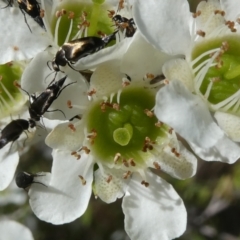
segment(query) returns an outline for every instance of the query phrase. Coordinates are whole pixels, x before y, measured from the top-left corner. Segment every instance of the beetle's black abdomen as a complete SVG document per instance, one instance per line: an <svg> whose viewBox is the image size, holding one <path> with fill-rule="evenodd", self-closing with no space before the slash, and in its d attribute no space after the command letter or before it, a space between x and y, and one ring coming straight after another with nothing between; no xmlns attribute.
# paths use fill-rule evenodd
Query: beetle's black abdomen
<svg viewBox="0 0 240 240"><path fill-rule="evenodd" d="M16 119L18 120L14 120L7 125L5 127L2 131L1 133L0 142L0 149L4 147L9 142L17 140L23 132L29 128L29 123L27 120L21 119Z"/></svg>

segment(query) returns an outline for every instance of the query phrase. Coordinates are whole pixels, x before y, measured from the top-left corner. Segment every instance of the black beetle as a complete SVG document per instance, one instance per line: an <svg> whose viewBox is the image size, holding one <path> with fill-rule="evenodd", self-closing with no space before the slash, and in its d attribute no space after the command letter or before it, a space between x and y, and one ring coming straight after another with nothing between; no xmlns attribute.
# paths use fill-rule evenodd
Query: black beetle
<svg viewBox="0 0 240 240"><path fill-rule="evenodd" d="M116 35L117 31L115 32L102 38L93 36L91 37L85 37L77 39L64 43L60 48L52 61L49 61L52 63L52 67L56 72L61 71L59 67L60 66L66 66L68 63L68 66L75 70L76 70L70 65L75 63L82 58L94 53L97 52L105 47L111 41L116 39L115 35Z"/></svg>
<svg viewBox="0 0 240 240"><path fill-rule="evenodd" d="M25 14L27 14L35 20L39 25L40 26L45 29L45 28L41 15L42 15L40 7L40 5L37 0L17 0L17 1L19 8L23 14L24 15L24 19L30 31L31 31L30 27L27 22ZM14 2L14 0L9 0L7 1L8 3L6 7L3 8L9 7L12 7Z"/></svg>
<svg viewBox="0 0 240 240"><path fill-rule="evenodd" d="M26 19L25 14L26 13L30 16L43 28L45 28L41 15L41 11L39 3L35 0L17 0L19 7L24 16L26 24L27 24L30 30L31 32L31 30L28 24L27 23Z"/></svg>
<svg viewBox="0 0 240 240"><path fill-rule="evenodd" d="M134 22L133 18L127 19L129 18L122 17L122 16L118 14L114 16L113 15L112 19L115 23L116 27L122 32L126 29L126 37L132 37L134 34L136 30L135 22Z"/></svg>
<svg viewBox="0 0 240 240"><path fill-rule="evenodd" d="M34 177L45 176L43 175L33 174L25 172L18 172L16 175L15 179L16 185L20 188L27 189L31 184L36 183L41 184L45 186L47 185L42 184L44 183L34 181Z"/></svg>
<svg viewBox="0 0 240 240"><path fill-rule="evenodd" d="M33 95L31 96L33 100L29 107L29 112L30 116L33 121L39 121L43 114L48 111L49 106L50 107L54 100L56 100L64 89L68 86L74 83L70 83L63 87L63 85L67 77L67 75L59 80L51 84L47 87L45 91L44 91L37 97L36 97ZM62 111L57 109L57 110L54 111Z"/></svg>
<svg viewBox="0 0 240 240"><path fill-rule="evenodd" d="M7 125L5 127L2 131L1 133L0 142L0 149L10 142L13 142L17 140L23 132L29 129L29 127L32 128L36 126L35 121L30 119L29 121L22 119L16 119L18 120L13 120Z"/></svg>

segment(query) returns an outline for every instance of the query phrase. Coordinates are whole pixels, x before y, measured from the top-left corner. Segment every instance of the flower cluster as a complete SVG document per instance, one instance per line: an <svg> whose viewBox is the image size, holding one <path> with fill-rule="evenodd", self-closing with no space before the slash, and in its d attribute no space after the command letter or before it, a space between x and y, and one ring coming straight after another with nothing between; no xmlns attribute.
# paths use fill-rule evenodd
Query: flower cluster
<svg viewBox="0 0 240 240"><path fill-rule="evenodd" d="M36 174L23 173L17 175L16 182L18 186L28 190L30 206L37 217L42 220L54 224L68 223L83 215L86 210L92 193L106 203L111 203L122 197L122 207L125 217L125 230L131 239L172 239L181 236L186 229L187 215L184 203L173 187L158 175L162 171L177 179L186 179L195 175L197 166L197 157L204 160L234 163L240 156L239 140L240 136L239 114L240 98L238 60L239 21L234 0L222 1L214 0L204 1L199 4L196 13L191 14L187 0L147 0L119 0L71 0L59 1L42 0L40 3L33 1L31 11L21 2L8 1L7 7L1 10L0 20L8 19L0 35L3 41L0 47L1 88L0 103L2 111L0 117L2 132L0 139L0 186L2 190L9 185L14 175L19 159L19 140L22 139L25 147L37 141L37 136L46 137L46 127L50 132L45 139L45 143L52 149L53 162L51 172L43 172ZM11 120L9 116L16 116L20 114L22 119ZM20 120L26 121L28 125L18 124ZM25 142L23 131L29 136ZM12 81L21 78L21 84ZM15 25L18 21L18 27L16 32ZM32 136L28 133L29 128ZM37 129L41 125L45 126Z"/></svg>

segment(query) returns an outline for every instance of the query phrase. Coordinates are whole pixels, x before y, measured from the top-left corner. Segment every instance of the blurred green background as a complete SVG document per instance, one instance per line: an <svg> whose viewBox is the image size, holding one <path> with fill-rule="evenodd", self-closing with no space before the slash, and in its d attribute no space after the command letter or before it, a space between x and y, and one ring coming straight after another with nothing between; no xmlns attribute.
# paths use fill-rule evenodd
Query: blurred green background
<svg viewBox="0 0 240 240"><path fill-rule="evenodd" d="M188 214L188 223L187 230L180 240L235 240L240 239L240 162L230 165L224 163L199 161L196 177L183 181L176 180L161 172L158 174L172 184L183 200L186 206ZM23 198L18 205L11 203L1 201L5 197L10 193L10 189L0 193L0 196L0 215L14 219L22 223L30 228L34 236L35 240L102 240L125 240L129 239L124 230L124 218L121 206L121 199L111 204L107 204L98 199L92 197L85 215L71 223L57 226L40 221L32 212L28 203L27 193L23 190L18 190L17 194ZM22 156L18 169L35 173L41 171L50 171L51 167L51 150L42 143L35 146L26 154ZM192 0L190 1L193 12L199 1ZM161 224L157 222L153 224Z"/></svg>

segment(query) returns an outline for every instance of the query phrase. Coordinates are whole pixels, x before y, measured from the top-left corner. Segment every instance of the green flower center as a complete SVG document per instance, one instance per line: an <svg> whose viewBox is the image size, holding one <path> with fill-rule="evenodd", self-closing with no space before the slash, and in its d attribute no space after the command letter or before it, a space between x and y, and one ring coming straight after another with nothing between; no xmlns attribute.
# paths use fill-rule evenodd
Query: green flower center
<svg viewBox="0 0 240 240"><path fill-rule="evenodd" d="M7 63L9 64L0 65L0 74L1 72L0 79L0 110L1 108L0 118L2 118L8 116L13 113L15 108L16 108L18 101L22 100L22 95L18 88L14 85L14 81L18 80L21 78L22 70L17 64Z"/></svg>
<svg viewBox="0 0 240 240"><path fill-rule="evenodd" d="M210 103L216 105L223 110L240 114L240 110L239 107L234 107L238 100L238 97L232 96L239 91L240 87L240 36L232 35L227 37L209 40L203 42L199 44L195 47L193 52L192 57L194 64L194 69L197 69L195 77L195 85ZM200 59L197 63L194 62L197 58ZM227 48L224 49L220 46L224 46ZM205 53L210 52L207 54Z"/></svg>
<svg viewBox="0 0 240 240"><path fill-rule="evenodd" d="M100 101L98 101L92 105L87 117L87 124L88 132L95 132L96 136L93 141L91 147L91 152L95 155L97 160L100 160L107 164L112 164L115 160L115 164L122 164L123 161L134 160L135 165L142 166L149 156L149 152L146 149L146 139L150 139L152 144L154 142L160 137L165 138L165 134L166 126L158 127L154 125L159 121L157 119L150 110L155 106L155 96L152 90L146 89L142 87L136 87L134 88L128 87L123 89L120 98L120 103L117 105L117 96L114 97L112 103ZM117 163L116 160L120 160Z"/></svg>
<svg viewBox="0 0 240 240"><path fill-rule="evenodd" d="M98 33L101 32L105 34L109 34L113 32L113 25L111 20L108 16L108 8L110 7L104 4L104 0L93 0L92 2L86 3L86 1L80 2L76 1L71 2L65 1L59 5L56 11L61 11L62 9L66 10L66 14L62 16L59 24L58 31L58 45L61 46L64 42L69 30L70 26L69 12L73 12L74 16L72 19L73 23L72 30L70 36L70 40L76 35L79 30L78 26L82 24L85 21L91 23L87 28L87 36L99 36ZM58 18L54 17L52 21L52 31L54 34Z"/></svg>

